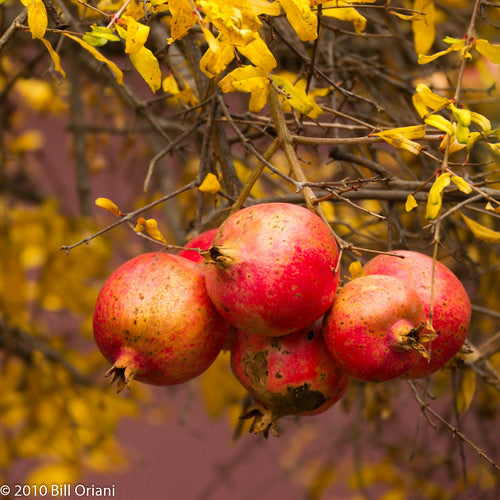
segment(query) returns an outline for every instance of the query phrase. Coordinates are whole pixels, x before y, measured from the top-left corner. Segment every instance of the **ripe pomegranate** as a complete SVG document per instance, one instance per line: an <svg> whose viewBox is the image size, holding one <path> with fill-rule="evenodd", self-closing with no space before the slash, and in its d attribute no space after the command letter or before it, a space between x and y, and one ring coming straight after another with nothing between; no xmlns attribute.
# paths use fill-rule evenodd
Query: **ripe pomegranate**
<svg viewBox="0 0 500 500"><path fill-rule="evenodd" d="M471 313L471 306L467 293L458 278L442 263L436 260L434 275L433 309L432 326L438 336L428 345L429 359L421 359L418 364L405 374L406 378L415 379L430 375L446 364L459 350L463 344L469 329ZM400 250L393 252L405 258L396 257L389 255L380 255L372 259L363 267L366 275L381 274L396 276L413 287L423 303L426 316L429 319L431 307L431 289L433 269L433 258L418 252Z"/></svg>
<svg viewBox="0 0 500 500"><path fill-rule="evenodd" d="M425 316L423 304L416 292L401 280L393 276L371 275L357 278L347 283L340 291L332 307L325 316L323 332L326 343L331 353L352 376L361 380L377 382L385 381L398 377L416 365L425 351L420 342L420 334L424 328Z"/></svg>
<svg viewBox="0 0 500 500"><path fill-rule="evenodd" d="M229 326L213 307L206 291L203 267L177 255L153 252L140 255L126 262L111 274L98 295L93 318L94 337L98 347L107 360L114 364L107 374L112 376L111 382L117 382L118 392L133 379L155 385L171 385L183 383L202 373L215 359L225 340Z"/></svg>
<svg viewBox="0 0 500 500"><path fill-rule="evenodd" d="M203 250L209 249L212 244L213 239L218 229L212 229L199 234L188 242L185 246L186 249L179 251L178 255L188 259L194 262L201 263L205 260L204 259L199 252L192 250L188 250L191 248L197 248Z"/></svg>
<svg viewBox="0 0 500 500"><path fill-rule="evenodd" d="M350 381L350 377L331 356L321 335L321 321L309 327L281 337L271 338L251 333L238 331L235 336L231 351L231 366L234 374L255 400L256 407L241 418L254 418L250 431L257 433L263 432L266 438L270 429L277 435L274 426L276 420L287 415L314 415L324 412L338 401L346 391Z"/></svg>
<svg viewBox="0 0 500 500"><path fill-rule="evenodd" d="M240 330L272 337L284 335L305 327L321 317L331 305L335 296L339 278L336 268L338 260L338 248L331 230L317 215L305 208L287 203L267 203L244 208L226 219L214 239L213 245L207 253L206 276L207 290L215 306L226 319Z"/></svg>

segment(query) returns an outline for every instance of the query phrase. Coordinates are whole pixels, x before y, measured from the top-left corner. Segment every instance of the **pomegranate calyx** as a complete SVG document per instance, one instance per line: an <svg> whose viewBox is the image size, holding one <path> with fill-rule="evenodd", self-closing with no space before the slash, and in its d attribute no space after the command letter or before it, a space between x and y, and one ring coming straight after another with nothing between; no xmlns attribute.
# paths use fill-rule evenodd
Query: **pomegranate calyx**
<svg viewBox="0 0 500 500"><path fill-rule="evenodd" d="M134 377L135 373L130 366L123 367L119 367L115 364L106 372L105 376L111 378L108 385L112 385L116 384L116 392L120 393L124 388L129 386L129 384Z"/></svg>
<svg viewBox="0 0 500 500"><path fill-rule="evenodd" d="M224 268L228 268L233 264L235 259L229 254L232 252L227 252L226 249L220 246L215 245L206 250L199 253L203 256L207 263L212 264Z"/></svg>
<svg viewBox="0 0 500 500"><path fill-rule="evenodd" d="M275 437L279 437L279 434L275 427L275 422L278 418L270 410L260 407L253 407L239 418L243 420L253 419L249 432L256 434L262 433L267 440L270 430Z"/></svg>

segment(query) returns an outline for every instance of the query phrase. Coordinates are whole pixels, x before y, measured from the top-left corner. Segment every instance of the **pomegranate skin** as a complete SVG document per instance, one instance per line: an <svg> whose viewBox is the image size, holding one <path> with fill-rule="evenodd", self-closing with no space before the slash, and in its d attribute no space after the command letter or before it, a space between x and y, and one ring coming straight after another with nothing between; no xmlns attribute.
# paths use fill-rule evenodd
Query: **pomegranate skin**
<svg viewBox="0 0 500 500"><path fill-rule="evenodd" d="M231 367L235 376L255 400L256 406L246 417L254 417L251 432L258 433L263 432L266 436L270 428L274 432L274 421L286 415L308 416L322 413L339 401L348 388L351 378L331 356L326 346L321 333L321 320L308 327L287 335L273 338L266 337L256 334L240 331L235 334L231 350Z"/></svg>
<svg viewBox="0 0 500 500"><path fill-rule="evenodd" d="M404 375L405 378L415 379L425 377L435 372L447 363L461 349L469 330L471 314L471 306L467 293L459 279L444 265L436 260L435 267L433 309L432 325L437 335L428 346L430 360L421 359L418 364ZM431 302L431 291L433 259L425 254L412 251L398 250L393 252L404 257L404 259L387 255L379 255L365 264L364 268L365 274L384 274L396 276L412 286L422 301L427 319L429 318Z"/></svg>
<svg viewBox="0 0 500 500"><path fill-rule="evenodd" d="M325 341L331 353L348 373L357 379L373 382L383 382L400 376L415 366L419 361L423 350L419 340L419 334L424 328L425 315L423 305L415 291L398 278L381 275L362 276L347 283L339 292L332 307L325 316L323 330Z"/></svg>
<svg viewBox="0 0 500 500"><path fill-rule="evenodd" d="M272 337L288 334L305 327L321 317L331 305L335 296L339 278L336 268L338 260L338 248L334 237L329 228L317 215L302 207L286 203L267 203L245 208L235 213L224 222L215 237L205 266L207 290L214 304L223 317L237 328L244 331Z"/></svg>
<svg viewBox="0 0 500 500"><path fill-rule="evenodd" d="M215 359L225 340L229 325L217 312L209 299L204 283L204 274L201 266L179 256L166 253L151 252L137 256L123 264L111 274L100 291L96 303L93 319L94 338L98 347L104 356L113 366L108 373L113 376L112 382L116 380L120 391L133 378L141 382L156 385L173 385L185 382L201 374Z"/></svg>
<svg viewBox="0 0 500 500"><path fill-rule="evenodd" d="M178 255L197 263L201 263L205 260L198 251L189 250L189 248L198 248L202 250L208 250L212 244L213 239L218 229L212 229L199 234L184 245L186 249L179 251Z"/></svg>

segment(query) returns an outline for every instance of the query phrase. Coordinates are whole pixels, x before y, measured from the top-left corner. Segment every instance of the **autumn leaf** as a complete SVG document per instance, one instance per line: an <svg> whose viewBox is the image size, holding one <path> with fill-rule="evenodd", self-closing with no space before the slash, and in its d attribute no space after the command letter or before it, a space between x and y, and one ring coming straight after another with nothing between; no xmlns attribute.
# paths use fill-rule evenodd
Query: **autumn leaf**
<svg viewBox="0 0 500 500"><path fill-rule="evenodd" d="M366 275L363 269L362 265L360 261L353 261L355 262L351 262L348 269L352 280Z"/></svg>
<svg viewBox="0 0 500 500"><path fill-rule="evenodd" d="M297 34L300 40L305 41L315 40L317 37L317 15L311 11L309 0L279 0L289 22Z"/></svg>
<svg viewBox="0 0 500 500"><path fill-rule="evenodd" d="M100 197L95 200L95 205L106 210L116 216L119 217L125 215L121 212L116 204L110 200L106 198Z"/></svg>
<svg viewBox="0 0 500 500"><path fill-rule="evenodd" d="M476 238L482 241L489 243L500 243L500 232L496 231L473 220L464 215L461 211L460 213L468 228L470 229Z"/></svg>
<svg viewBox="0 0 500 500"><path fill-rule="evenodd" d="M160 89L162 84L162 76L158 60L154 55L151 50L143 46L140 48L138 52L129 54L130 60L136 69L148 85L153 93Z"/></svg>
<svg viewBox="0 0 500 500"><path fill-rule="evenodd" d="M142 48L146 42L149 35L150 27L137 22L133 17L127 16L123 16L123 18L127 24L127 28L125 36L126 45L125 46L125 53L132 54L137 54Z"/></svg>
<svg viewBox="0 0 500 500"><path fill-rule="evenodd" d="M476 388L476 373L469 368L465 368L467 369L462 370L462 379L460 385L457 390L456 395L456 407L459 415L462 416L469 407L472 401Z"/></svg>
<svg viewBox="0 0 500 500"><path fill-rule="evenodd" d="M434 114L425 118L424 120L426 124L434 127L445 132L451 136L451 135L455 134L455 129L452 123L441 115Z"/></svg>
<svg viewBox="0 0 500 500"><path fill-rule="evenodd" d="M195 24L196 24L197 20L193 12L191 4L188 0L177 0L173 2L169 0L168 5L171 14L170 27L170 33L171 37L166 41L171 44L178 40L182 39Z"/></svg>
<svg viewBox="0 0 500 500"><path fill-rule="evenodd" d="M55 71L58 71L63 77L67 76L61 65L60 61L60 57L58 53L54 50L50 42L44 38L40 39L47 49L51 58L52 59Z"/></svg>
<svg viewBox="0 0 500 500"><path fill-rule="evenodd" d="M207 77L212 78L220 74L234 58L235 53L233 45L221 42L218 36L217 40L210 31L205 28L202 28L206 40L208 44L208 48L202 57L199 64L200 68Z"/></svg>
<svg viewBox="0 0 500 500"><path fill-rule="evenodd" d="M317 104L312 96L308 94L306 94L305 89L293 84L288 78L277 75L271 75L271 78L278 87L284 92L286 100L290 106L300 113L308 116L314 119L318 117L323 112Z"/></svg>
<svg viewBox="0 0 500 500"><path fill-rule="evenodd" d="M357 3L372 3L376 0L368 0L360 2L356 2L345 0L326 1L326 2L312 0L311 5L323 4L322 15L338 19L344 21L352 22L356 33L361 33L365 30L367 19L358 12L355 8L351 7L352 4ZM342 8L343 4L350 7Z"/></svg>
<svg viewBox="0 0 500 500"><path fill-rule="evenodd" d="M201 184L198 188L200 192L215 194L221 190L221 186L216 176L212 173L208 173L205 178Z"/></svg>
<svg viewBox="0 0 500 500"><path fill-rule="evenodd" d="M418 207L418 204L413 194L409 194L411 195L408 195L405 205L405 208L406 212L409 212L415 208Z"/></svg>
<svg viewBox="0 0 500 500"><path fill-rule="evenodd" d="M418 57L418 64L426 64L435 60L451 52L456 51L462 51L462 57L472 57L468 51L469 46L465 45L465 39L458 39L447 37L442 40L451 45L446 50L435 53L431 55L419 54Z"/></svg>
<svg viewBox="0 0 500 500"><path fill-rule="evenodd" d="M78 43L99 61L105 63L111 70L114 74L117 82L121 85L123 84L123 72L119 69L117 65L105 57L94 47L78 37L63 31L64 36L68 37Z"/></svg>
<svg viewBox="0 0 500 500"><path fill-rule="evenodd" d="M445 188L449 185L451 181L450 179L451 175L448 171L438 176L438 177L432 186L429 191L428 196L426 211L426 218L433 221L437 217L442 205L442 193Z"/></svg>
<svg viewBox="0 0 500 500"><path fill-rule="evenodd" d="M395 147L404 149L414 154L418 155L423 148L422 145L412 140L412 139L423 138L425 134L425 125L416 125L418 126L401 127L387 130L373 134L381 137L385 141Z"/></svg>
<svg viewBox="0 0 500 500"><path fill-rule="evenodd" d="M251 62L255 66L261 68L266 72L270 72L277 64L276 60L266 44L258 34L256 34L255 38L250 42L245 45L239 46L238 45L237 50Z"/></svg>
<svg viewBox="0 0 500 500"><path fill-rule="evenodd" d="M105 27L92 24L90 32L86 32L82 39L86 42L93 46L104 46L109 41L120 41L120 38L113 33L110 28Z"/></svg>
<svg viewBox="0 0 500 500"><path fill-rule="evenodd" d="M462 177L455 175L451 175L451 180L459 189L461 191L467 194L471 193L472 189L472 188L469 183L462 178Z"/></svg>
<svg viewBox="0 0 500 500"><path fill-rule="evenodd" d="M167 245L167 241L166 240L158 228L158 224L156 220L152 218L147 220L142 217L138 219L135 229L136 232L141 232L145 230L150 237Z"/></svg>
<svg viewBox="0 0 500 500"><path fill-rule="evenodd" d="M412 19L412 27L414 38L415 52L418 54L426 54L431 48L434 42L435 36L435 23L436 17L434 4L433 0L414 0L413 6L413 10L417 12L418 16Z"/></svg>
<svg viewBox="0 0 500 500"><path fill-rule="evenodd" d="M451 101L450 99L443 97L433 91L425 84L422 83L416 86L416 93L412 97L413 104L422 119L429 113L429 108L435 111L448 106Z"/></svg>
<svg viewBox="0 0 500 500"><path fill-rule="evenodd" d="M44 4L42 0L21 0L22 4L27 8L28 18L28 24L33 39L39 38L43 38L46 32L48 25L48 19L46 9Z"/></svg>
<svg viewBox="0 0 500 500"><path fill-rule="evenodd" d="M475 47L477 51L485 57L491 62L496 64L500 64L500 45L494 44L490 44L487 40L483 39L476 39L475 42Z"/></svg>

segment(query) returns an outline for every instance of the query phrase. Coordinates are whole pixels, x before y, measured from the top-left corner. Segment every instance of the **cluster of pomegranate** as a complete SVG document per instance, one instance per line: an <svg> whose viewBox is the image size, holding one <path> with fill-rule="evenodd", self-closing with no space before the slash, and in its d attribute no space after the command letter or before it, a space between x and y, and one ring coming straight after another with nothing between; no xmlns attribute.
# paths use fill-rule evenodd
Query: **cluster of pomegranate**
<svg viewBox="0 0 500 500"><path fill-rule="evenodd" d="M193 379L209 367L222 349L230 349L233 373L254 399L255 407L244 417L253 418L251 430L256 433L274 431L274 421L286 415L314 415L325 411L342 398L352 378L375 382L399 378L420 378L435 372L450 360L464 343L470 320L470 303L462 284L447 267L418 252L402 251L379 255L364 265L364 275L346 283L339 291L339 254L336 241L329 227L310 210L289 203L270 203L251 206L234 213L217 229L202 234L193 240L177 255L164 252L143 254L123 264L107 280L98 296L93 323L97 346L112 366L108 373L121 391L132 379L155 385L174 385Z"/></svg>

